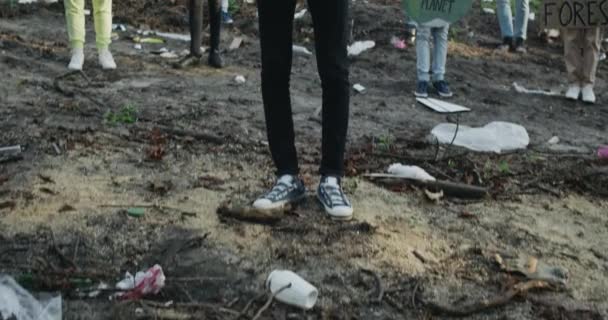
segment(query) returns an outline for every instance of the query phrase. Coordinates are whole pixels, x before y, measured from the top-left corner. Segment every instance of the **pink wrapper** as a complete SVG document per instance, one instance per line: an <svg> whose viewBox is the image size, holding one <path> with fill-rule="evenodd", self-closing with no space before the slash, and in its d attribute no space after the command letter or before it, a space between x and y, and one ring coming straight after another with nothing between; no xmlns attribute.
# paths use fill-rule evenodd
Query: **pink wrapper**
<svg viewBox="0 0 608 320"><path fill-rule="evenodd" d="M601 159L608 160L608 146L603 146L598 149L598 153L597 153L599 158Z"/></svg>

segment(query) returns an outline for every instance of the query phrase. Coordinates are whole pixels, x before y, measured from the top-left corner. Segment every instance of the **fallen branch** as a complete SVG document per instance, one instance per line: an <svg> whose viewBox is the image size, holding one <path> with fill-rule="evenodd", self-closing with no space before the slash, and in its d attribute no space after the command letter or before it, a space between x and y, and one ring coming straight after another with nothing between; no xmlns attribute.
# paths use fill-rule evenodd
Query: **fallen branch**
<svg viewBox="0 0 608 320"><path fill-rule="evenodd" d="M286 209L266 210L261 210L249 207L236 207L220 206L217 210L217 214L222 218L230 218L243 221L262 224L274 224L278 222L285 217Z"/></svg>
<svg viewBox="0 0 608 320"><path fill-rule="evenodd" d="M486 188L465 184L439 180L433 181L423 181L406 178L391 174L366 174L362 176L375 180L379 180L381 183L389 185L397 185L410 184L421 187L437 191L442 190L446 196L476 199L483 198L488 194L488 190Z"/></svg>
<svg viewBox="0 0 608 320"><path fill-rule="evenodd" d="M525 282L519 283L515 285L510 289L501 295L500 295L489 300L480 301L480 302L464 306L460 308L448 306L444 306L431 302L425 304L435 315L444 315L454 317L464 317L479 313L488 310L501 307L507 304L514 298L522 295L533 289L547 289L552 287L548 282L539 280L533 280Z"/></svg>
<svg viewBox="0 0 608 320"><path fill-rule="evenodd" d="M166 126L155 126L160 130L169 134L180 136L188 136L200 140L208 142L219 145L225 144L227 140L226 138L211 134L197 131L182 129L174 128Z"/></svg>
<svg viewBox="0 0 608 320"><path fill-rule="evenodd" d="M237 316L235 319L236 320L237 320L246 315L248 310L252 306L254 302L260 299L266 295L266 293L262 293L248 301L248 302L242 310Z"/></svg>

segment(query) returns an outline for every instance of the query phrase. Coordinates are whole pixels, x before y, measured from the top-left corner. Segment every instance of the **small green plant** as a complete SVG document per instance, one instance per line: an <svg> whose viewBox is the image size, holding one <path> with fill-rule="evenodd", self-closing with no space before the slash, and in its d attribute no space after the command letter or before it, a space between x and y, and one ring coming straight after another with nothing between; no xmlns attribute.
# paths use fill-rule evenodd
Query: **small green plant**
<svg viewBox="0 0 608 320"><path fill-rule="evenodd" d="M510 168L509 163L503 160L498 165L498 170L502 173L511 173Z"/></svg>
<svg viewBox="0 0 608 320"><path fill-rule="evenodd" d="M105 121L111 125L124 124L134 124L137 120L137 110L134 105L129 103L125 105L117 112L108 111L105 115Z"/></svg>
<svg viewBox="0 0 608 320"><path fill-rule="evenodd" d="M240 6L239 1L235 0L229 0L229 12L232 14L234 14L240 10Z"/></svg>
<svg viewBox="0 0 608 320"><path fill-rule="evenodd" d="M378 148L385 151L391 150L390 149L393 144L395 139L394 138L390 133L380 135L377 139L378 143L377 144Z"/></svg>

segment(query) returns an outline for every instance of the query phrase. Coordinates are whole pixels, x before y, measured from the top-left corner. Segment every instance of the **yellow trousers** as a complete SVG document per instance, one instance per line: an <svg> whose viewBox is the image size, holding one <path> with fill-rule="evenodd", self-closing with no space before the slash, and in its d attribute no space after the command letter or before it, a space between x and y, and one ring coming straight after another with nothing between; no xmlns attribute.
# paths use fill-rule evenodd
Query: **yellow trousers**
<svg viewBox="0 0 608 320"><path fill-rule="evenodd" d="M86 32L85 25L85 14L84 12L85 0L64 0L64 5L66 13L67 27L68 35L70 42L71 48L83 48L85 41L85 36ZM93 8L96 37L96 44L98 49L103 49L108 47L111 42L112 22L112 0L92 0Z"/></svg>

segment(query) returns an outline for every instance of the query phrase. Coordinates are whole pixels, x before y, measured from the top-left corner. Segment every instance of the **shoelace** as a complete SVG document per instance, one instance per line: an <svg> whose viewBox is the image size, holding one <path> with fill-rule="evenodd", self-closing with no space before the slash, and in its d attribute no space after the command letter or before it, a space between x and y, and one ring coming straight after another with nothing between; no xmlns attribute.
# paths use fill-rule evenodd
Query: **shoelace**
<svg viewBox="0 0 608 320"><path fill-rule="evenodd" d="M292 187L292 186L289 185L282 182L279 182L268 192L264 198L271 200L275 200L282 197L286 194L291 191Z"/></svg>
<svg viewBox="0 0 608 320"><path fill-rule="evenodd" d="M323 187L325 188L328 195L332 204L332 206L348 206L348 204L346 200L340 187L336 186L326 185Z"/></svg>

